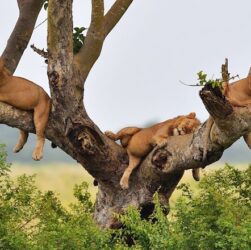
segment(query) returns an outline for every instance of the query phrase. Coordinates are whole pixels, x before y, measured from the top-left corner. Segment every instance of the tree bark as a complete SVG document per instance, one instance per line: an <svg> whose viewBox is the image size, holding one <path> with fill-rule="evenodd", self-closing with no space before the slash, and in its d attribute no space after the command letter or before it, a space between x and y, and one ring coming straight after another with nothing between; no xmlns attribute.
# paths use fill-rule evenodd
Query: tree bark
<svg viewBox="0 0 251 250"><path fill-rule="evenodd" d="M4 51L1 56L1 57L5 59L7 67L12 74L15 70L29 42L39 13L43 4L44 0L17 0L18 5L19 9L19 16L14 29L12 33L9 38L7 45Z"/></svg>
<svg viewBox="0 0 251 250"><path fill-rule="evenodd" d="M84 83L91 69L100 55L105 38L121 18L133 0L117 0L108 12L104 14L104 4L102 0L92 0L92 18L84 44L78 54L73 55L72 32L72 0L50 0L48 8L48 75L52 100L52 107L45 136L83 166L98 182L99 189L95 207L94 218L101 227L108 228L117 228L121 226L120 222L115 218L114 213L123 213L129 204L141 209L142 217L147 217L153 210L153 196L155 192L159 193L162 205L168 205L169 199L183 175L185 170L207 166L220 158L224 150L239 138L251 130L251 107L239 108L232 108L219 90L206 87L199 93L210 114L214 119L215 125L212 129L213 139L207 143L207 158L203 160L203 151L206 128L205 123L192 134L169 137L167 146L161 148L157 147L146 157L130 177L130 189L122 190L119 185L119 181L128 163L128 157L124 149L106 137L88 116L84 106ZM31 112L18 110L6 104L0 104L0 122L30 132L34 133L34 127ZM4 57L9 59L8 66L13 72L22 53L25 48L13 50L16 46L9 43L4 53ZM33 7L34 1L18 1L18 3L25 2L30 3ZM14 37L18 35L18 31L14 30L11 36Z"/></svg>

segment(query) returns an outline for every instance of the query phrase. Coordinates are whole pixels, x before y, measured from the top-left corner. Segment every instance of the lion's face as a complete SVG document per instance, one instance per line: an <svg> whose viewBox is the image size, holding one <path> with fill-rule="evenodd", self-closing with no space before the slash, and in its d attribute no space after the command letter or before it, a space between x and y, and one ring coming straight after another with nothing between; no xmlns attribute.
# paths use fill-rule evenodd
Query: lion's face
<svg viewBox="0 0 251 250"><path fill-rule="evenodd" d="M180 117L176 128L174 128L173 133L173 135L182 135L191 133L195 131L195 129L199 127L201 123L200 122L196 117L195 113L190 113L190 114L186 116Z"/></svg>

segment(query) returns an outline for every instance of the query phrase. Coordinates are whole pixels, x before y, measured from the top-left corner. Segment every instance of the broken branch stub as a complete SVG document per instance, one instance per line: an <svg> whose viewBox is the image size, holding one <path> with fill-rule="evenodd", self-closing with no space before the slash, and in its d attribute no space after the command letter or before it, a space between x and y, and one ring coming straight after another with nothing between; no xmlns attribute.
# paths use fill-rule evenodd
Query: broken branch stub
<svg viewBox="0 0 251 250"><path fill-rule="evenodd" d="M200 96L207 110L211 116L215 119L223 119L225 118L233 112L233 109L231 105L222 93L219 87L214 87L214 89L211 85L207 84L199 93Z"/></svg>

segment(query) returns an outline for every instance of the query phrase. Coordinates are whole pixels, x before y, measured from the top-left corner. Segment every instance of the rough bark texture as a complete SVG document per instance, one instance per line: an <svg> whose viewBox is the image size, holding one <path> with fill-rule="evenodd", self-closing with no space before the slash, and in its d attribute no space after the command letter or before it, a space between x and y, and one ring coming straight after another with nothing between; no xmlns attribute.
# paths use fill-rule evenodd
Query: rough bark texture
<svg viewBox="0 0 251 250"><path fill-rule="evenodd" d="M119 185L119 181L128 163L126 151L105 136L88 116L83 103L84 87L85 80L100 54L104 40L126 11L133 0L117 0L108 12L104 14L104 4L102 0L92 0L92 17L84 45L77 55L73 55L72 34L72 0L50 0L48 10L48 76L53 104L46 132L46 137L77 161L98 181L99 189L96 202L96 208L94 216L98 224L102 227L118 228L120 224L114 217L114 213L122 213L129 204L142 209L142 216L146 217L152 212L153 206L152 201L154 193L158 190L162 204L167 205L170 197L182 177L185 170L195 168L204 167L220 158L224 150L239 138L251 130L251 107L233 109L221 94L219 90L206 87L201 91L200 95L205 105L215 122L212 133L212 140L208 142L207 159L203 161L202 158L205 128L205 123L194 134L170 137L167 146L160 148L155 148L144 160L132 175L130 179L130 189L122 190ZM32 8L32 17L26 26L22 28L24 33L28 34L25 40L25 46L16 46L15 40L10 39L3 56L8 59L8 67L14 71L27 44L43 1L32 0L18 1L20 7L26 2L25 8L29 12L23 12L24 21L30 17ZM15 127L34 133L34 128L31 112L18 110L6 104L0 104L0 122ZM13 31L11 37L16 37L19 33L19 29ZM20 20L18 20L16 27L18 27Z"/></svg>

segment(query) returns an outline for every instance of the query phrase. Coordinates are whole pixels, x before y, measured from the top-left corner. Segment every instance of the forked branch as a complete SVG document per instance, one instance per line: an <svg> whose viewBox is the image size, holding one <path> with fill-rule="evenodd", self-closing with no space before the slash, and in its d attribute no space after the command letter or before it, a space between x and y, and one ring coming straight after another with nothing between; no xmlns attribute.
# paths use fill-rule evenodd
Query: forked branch
<svg viewBox="0 0 251 250"><path fill-rule="evenodd" d="M79 52L75 57L75 61L78 67L81 72L83 79L83 84L85 81L89 73L96 61L99 57L101 52L104 41L107 36L119 21L127 10L130 5L134 0L117 0L110 9L104 17L104 0L92 0L92 17L89 29L88 30L86 38L83 46Z"/></svg>

